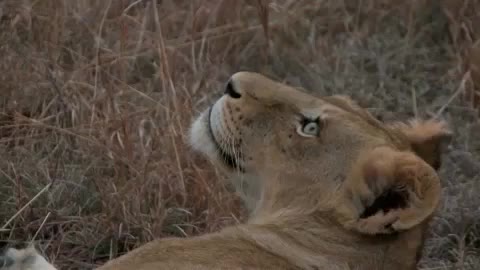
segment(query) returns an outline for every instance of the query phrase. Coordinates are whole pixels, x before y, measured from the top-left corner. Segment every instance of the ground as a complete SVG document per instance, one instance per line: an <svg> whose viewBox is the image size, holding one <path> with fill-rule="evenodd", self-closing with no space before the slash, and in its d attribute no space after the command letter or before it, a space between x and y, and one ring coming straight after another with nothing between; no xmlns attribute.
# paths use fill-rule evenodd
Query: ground
<svg viewBox="0 0 480 270"><path fill-rule="evenodd" d="M298 1L160 0L146 1L120 0L108 1L9 0L0 2L0 202L0 246L22 246L32 241L61 269L88 269L154 238L169 236L189 236L203 234L243 220L245 211L222 176L185 144L187 130L194 116L212 100L221 95L224 82L233 72L243 70L256 71L321 94L349 94L383 120L402 119L412 116L443 118L452 126L455 137L445 154L441 175L444 188L441 207L433 223L419 269L478 269L480 265L480 77L480 2L475 0L407 0Z"/></svg>

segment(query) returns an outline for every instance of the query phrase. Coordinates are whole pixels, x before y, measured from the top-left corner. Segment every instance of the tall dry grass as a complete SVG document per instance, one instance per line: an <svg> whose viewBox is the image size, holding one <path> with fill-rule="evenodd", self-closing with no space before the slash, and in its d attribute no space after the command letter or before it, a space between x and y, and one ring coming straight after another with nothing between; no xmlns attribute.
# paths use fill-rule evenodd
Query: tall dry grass
<svg viewBox="0 0 480 270"><path fill-rule="evenodd" d="M480 128L474 97L478 94L478 85L474 84L475 66L465 62L478 36L454 33L473 32L476 24L466 25L477 16L470 5L475 1L405 1L387 0L323 1L137 0L41 0L7 0L0 3L0 213L0 244L21 245L34 240L60 269L88 269L155 238L170 236L191 236L213 231L243 220L245 215L242 205L229 190L228 183L203 159L189 149L185 137L193 116L221 93L223 82L235 71L248 69L260 72L323 94L340 93L350 94L385 119L417 115L443 115L457 124L458 137L453 152L448 153L444 178L446 198L427 246L422 266L426 269L477 269L480 243L479 174L480 141L473 136ZM457 98L460 94L471 99L463 100Z"/></svg>
<svg viewBox="0 0 480 270"><path fill-rule="evenodd" d="M211 62L229 61L228 56L238 51L236 32L249 31L250 26L241 22L238 13L226 14L226 2L204 4L200 1L165 1L157 5L152 1L12 1L3 3L1 48L2 59L1 170L2 206L0 212L1 219L14 216L30 199L47 185L52 186L2 228L2 241L29 241L33 235L48 252L50 259L61 267L75 265L79 268L114 257L153 238L170 235L187 236L216 230L241 218L241 209L235 198L229 195L215 173L208 165L186 149L185 136L193 114L212 98L212 92L219 88L218 78L226 78L230 72ZM218 39L223 48L219 49L210 39ZM228 23L225 18L234 19Z"/></svg>

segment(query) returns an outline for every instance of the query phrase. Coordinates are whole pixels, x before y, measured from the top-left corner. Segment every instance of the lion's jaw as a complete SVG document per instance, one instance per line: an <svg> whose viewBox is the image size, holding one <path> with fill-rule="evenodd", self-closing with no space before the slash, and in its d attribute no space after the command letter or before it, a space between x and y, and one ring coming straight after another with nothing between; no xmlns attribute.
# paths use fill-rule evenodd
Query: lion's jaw
<svg viewBox="0 0 480 270"><path fill-rule="evenodd" d="M189 136L190 143L194 150L203 154L212 162L214 166L227 175L228 182L232 184L244 203L249 212L253 212L260 199L262 187L260 186L262 182L254 171L246 171L238 152L235 152L238 147L234 148L223 147L218 143L214 132L219 132L218 128L221 123L221 117L216 111L220 106L222 99L220 99L212 106L206 110L195 120L190 129Z"/></svg>

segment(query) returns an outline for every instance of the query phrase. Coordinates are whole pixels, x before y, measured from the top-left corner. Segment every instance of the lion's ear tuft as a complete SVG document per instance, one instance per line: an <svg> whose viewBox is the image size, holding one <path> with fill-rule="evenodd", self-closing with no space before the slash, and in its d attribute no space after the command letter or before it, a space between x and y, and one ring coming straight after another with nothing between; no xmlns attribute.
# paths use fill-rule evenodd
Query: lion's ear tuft
<svg viewBox="0 0 480 270"><path fill-rule="evenodd" d="M450 143L452 137L452 133L449 129L444 121L434 120L426 120L426 121L415 119L406 124L402 123L396 123L392 125L392 127L406 136L410 143L413 151L435 169L439 169L441 165L441 154L448 143Z"/></svg>
<svg viewBox="0 0 480 270"><path fill-rule="evenodd" d="M435 170L419 157L409 152L401 152L385 147L381 147L373 151L361 159L345 184L343 200L338 206L337 210L341 221L346 228L367 234L381 234L397 232L409 229L424 222L432 215L438 204L440 195L440 183Z"/></svg>

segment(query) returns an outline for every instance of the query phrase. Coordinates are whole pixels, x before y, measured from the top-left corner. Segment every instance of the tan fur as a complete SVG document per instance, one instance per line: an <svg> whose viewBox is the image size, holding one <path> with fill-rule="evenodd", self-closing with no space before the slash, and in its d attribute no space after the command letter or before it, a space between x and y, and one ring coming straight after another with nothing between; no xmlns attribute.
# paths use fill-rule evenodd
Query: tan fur
<svg viewBox="0 0 480 270"><path fill-rule="evenodd" d="M440 168L441 162L441 153L446 141L450 140L452 134L446 127L446 123L442 121L436 121L432 120L424 121L414 119L407 124L403 123L395 123L390 126L407 136L413 148L419 156L436 169Z"/></svg>
<svg viewBox="0 0 480 270"><path fill-rule="evenodd" d="M384 269L394 270L414 269L421 250L426 229L440 199L441 187L434 167L440 159L440 148L449 133L443 125L436 121L382 124L346 96L316 97L255 73L240 72L233 75L227 87L228 93L197 118L191 129L191 143L196 150L204 153L216 166L228 173L251 213L248 223L224 229L216 233L186 239L172 238L153 241L99 268L103 270L198 269ZM304 132L305 117L318 120L318 124ZM231 167L225 160L233 160L239 165Z"/></svg>

